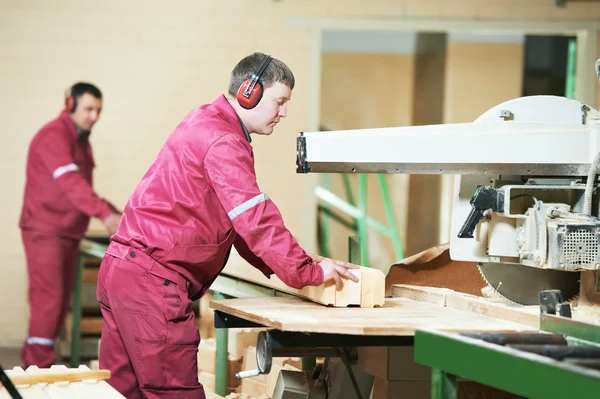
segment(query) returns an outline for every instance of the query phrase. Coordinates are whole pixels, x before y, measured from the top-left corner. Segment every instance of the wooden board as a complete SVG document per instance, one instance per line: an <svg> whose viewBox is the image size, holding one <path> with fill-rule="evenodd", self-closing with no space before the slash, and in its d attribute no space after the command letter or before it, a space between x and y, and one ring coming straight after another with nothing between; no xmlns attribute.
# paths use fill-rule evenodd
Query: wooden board
<svg viewBox="0 0 600 399"><path fill-rule="evenodd" d="M271 298L252 298L211 301L210 306L214 309L276 329L284 331L313 332L337 334L411 336L418 328L432 328L450 332L469 331L521 331L536 330L532 327L504 320L500 320L473 313L451 309L427 303L401 298L387 299L381 308L360 308L356 307L340 308L324 307L315 303L292 297L273 297Z"/></svg>
<svg viewBox="0 0 600 399"><path fill-rule="evenodd" d="M35 366L31 366L25 370L19 367L5 371L9 378L14 381L16 388L24 399L36 399L59 398L63 399L78 398L102 399L125 398L113 388L104 380L110 377L110 372L106 370L93 371L84 365L76 369L70 369L65 366L53 366L48 369L41 369ZM5 389L0 387L0 399L11 398Z"/></svg>
<svg viewBox="0 0 600 399"><path fill-rule="evenodd" d="M392 296L395 298L403 298L432 304L437 306L450 308L460 310L527 325L535 328L539 328L539 306L525 306L507 303L502 300L488 299L458 292L444 288L424 287L400 284L392 286Z"/></svg>
<svg viewBox="0 0 600 399"><path fill-rule="evenodd" d="M295 289L284 284L277 276L273 275L269 279L257 269L248 264L236 253L232 252L230 260L222 273L226 275L275 289L325 305L337 307L345 307L352 305L370 308L383 305L385 300L385 275L377 269L363 267L352 271L359 279L358 283L343 278L344 287L338 292L332 281L317 287L313 286L308 286L302 289Z"/></svg>

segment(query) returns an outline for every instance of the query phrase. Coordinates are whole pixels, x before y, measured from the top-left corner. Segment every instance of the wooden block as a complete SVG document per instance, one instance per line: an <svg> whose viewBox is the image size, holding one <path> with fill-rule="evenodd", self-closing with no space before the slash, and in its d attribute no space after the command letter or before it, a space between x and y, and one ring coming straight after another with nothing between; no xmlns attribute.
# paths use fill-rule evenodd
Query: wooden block
<svg viewBox="0 0 600 399"><path fill-rule="evenodd" d="M329 306L344 307L348 305L347 301L355 296L351 292L356 292L359 288L349 283L344 285L343 290L350 290L350 292L336 292L335 285L333 282L328 282L319 286L308 286L301 289L295 289L288 286L275 276L271 276L270 279L266 277L258 270L244 263L230 261L222 273L236 278L248 281L272 288L293 295L307 299L314 302ZM355 304L361 307L367 307L382 306L385 301L385 276L381 270L371 268L362 267L353 272L360 274L359 281L361 295L360 302ZM340 305L336 304L336 298L340 296ZM363 290L362 281L364 276L366 284ZM348 281L344 279L344 284Z"/></svg>
<svg viewBox="0 0 600 399"><path fill-rule="evenodd" d="M339 291L335 290L335 307L345 307L349 305L361 305L361 291L365 285L365 280L366 276L372 273L361 273L360 269L356 270L351 270L352 274L359 278L359 282L354 282L348 279L343 279L343 289ZM366 295L366 300L370 299L370 295ZM369 279L367 279L367 285L369 285Z"/></svg>
<svg viewBox="0 0 600 399"><path fill-rule="evenodd" d="M216 378L214 373L209 373L202 371L204 372L199 372L198 379L199 383L203 385L205 389L205 390L213 392L215 391Z"/></svg>
<svg viewBox="0 0 600 399"><path fill-rule="evenodd" d="M197 357L198 369L199 374L203 372L210 374L216 374L216 340L212 338L201 340L198 349ZM233 359L229 356L228 361L228 381L227 386L231 387L235 387L239 386L240 382L235 376L242 368L242 359Z"/></svg>
<svg viewBox="0 0 600 399"><path fill-rule="evenodd" d="M361 293L360 306L366 308L372 308L376 306L382 306L385 301L385 276L380 270L374 269L361 269Z"/></svg>
<svg viewBox="0 0 600 399"><path fill-rule="evenodd" d="M199 373L203 372L215 374L216 370L216 341L213 337L208 339L202 339L198 347L197 359L198 363L198 369Z"/></svg>
<svg viewBox="0 0 600 399"><path fill-rule="evenodd" d="M298 295L314 302L337 307L345 307L349 305L355 305L370 308L383 305L385 301L385 276L381 270L370 268L363 267L350 271L360 279L357 283L347 279L343 279L343 286L341 290L337 291L333 282L329 282L318 287L306 287L298 292Z"/></svg>
<svg viewBox="0 0 600 399"><path fill-rule="evenodd" d="M254 328L250 329L235 329L231 328L233 329L228 329L228 346L229 358L233 360L239 360L243 358L246 348L256 345L258 333L265 330L265 329Z"/></svg>
<svg viewBox="0 0 600 399"><path fill-rule="evenodd" d="M267 391L266 382L262 382L257 380L253 378L243 378L241 386L241 393L254 397L259 397L262 395L266 395Z"/></svg>
<svg viewBox="0 0 600 399"><path fill-rule="evenodd" d="M300 290L295 290L291 293L324 305L335 305L336 291L334 282L329 282L318 286L307 286Z"/></svg>
<svg viewBox="0 0 600 399"><path fill-rule="evenodd" d="M209 304L215 297L210 293L206 293L200 300L200 317L198 321L199 326L200 330L200 334L203 339L207 338L211 338L216 336L216 330L214 326L214 311L210 308Z"/></svg>

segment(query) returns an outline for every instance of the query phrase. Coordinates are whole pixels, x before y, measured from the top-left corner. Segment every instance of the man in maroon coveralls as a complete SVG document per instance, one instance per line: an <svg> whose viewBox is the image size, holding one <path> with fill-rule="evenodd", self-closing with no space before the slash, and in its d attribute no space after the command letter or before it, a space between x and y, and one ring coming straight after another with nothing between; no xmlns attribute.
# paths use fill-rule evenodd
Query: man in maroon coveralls
<svg viewBox="0 0 600 399"><path fill-rule="evenodd" d="M99 359L101 368L111 370L110 384L128 398L205 398L204 391L198 381L197 350L200 340L191 303L205 293L225 265L232 245L252 265L268 276L274 273L286 284L295 288L320 284L332 278L341 288L341 277L357 280L347 269L357 267L345 262L319 258L315 262L300 246L285 226L278 208L257 186L250 133L270 135L278 122L287 115L287 106L294 84L294 75L283 62L260 53L255 53L241 60L232 72L227 96L220 95L215 101L192 110L177 126L128 201L118 231L113 237L101 266L97 293L104 319Z"/></svg>
<svg viewBox="0 0 600 399"><path fill-rule="evenodd" d="M27 159L25 191L20 223L28 270L30 318L29 331L20 355L25 366L36 365L42 368L50 367L55 361L54 340L58 333L70 304L70 298L74 285L78 260L78 244L88 227L90 217L94 216L103 221L111 235L115 232L119 223L120 215L113 205L99 197L92 188L92 173L95 165L88 137L100 114L102 103L102 94L98 88L88 83L78 83L71 87L67 96L65 109L59 116L42 127L31 142Z"/></svg>

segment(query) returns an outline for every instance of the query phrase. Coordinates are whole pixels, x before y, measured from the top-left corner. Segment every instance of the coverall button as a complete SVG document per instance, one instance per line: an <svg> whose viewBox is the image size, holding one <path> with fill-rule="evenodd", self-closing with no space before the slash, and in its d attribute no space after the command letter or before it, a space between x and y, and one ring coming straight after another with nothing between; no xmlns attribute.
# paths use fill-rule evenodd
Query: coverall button
<svg viewBox="0 0 600 399"><path fill-rule="evenodd" d="M167 286L170 284L170 281L167 279L164 280L164 285Z"/></svg>
<svg viewBox="0 0 600 399"><path fill-rule="evenodd" d="M136 255L134 251L131 251L129 255L130 255L130 257L134 258Z"/></svg>

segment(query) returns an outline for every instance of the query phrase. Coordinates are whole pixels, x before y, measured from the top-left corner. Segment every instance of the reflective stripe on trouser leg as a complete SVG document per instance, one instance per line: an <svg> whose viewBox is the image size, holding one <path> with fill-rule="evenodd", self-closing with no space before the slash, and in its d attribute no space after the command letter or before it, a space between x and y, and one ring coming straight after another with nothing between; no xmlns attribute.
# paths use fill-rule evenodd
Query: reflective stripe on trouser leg
<svg viewBox="0 0 600 399"><path fill-rule="evenodd" d="M29 337L26 339L26 343L30 345L35 344L39 345L52 346L54 345L54 340L52 339L40 337Z"/></svg>

